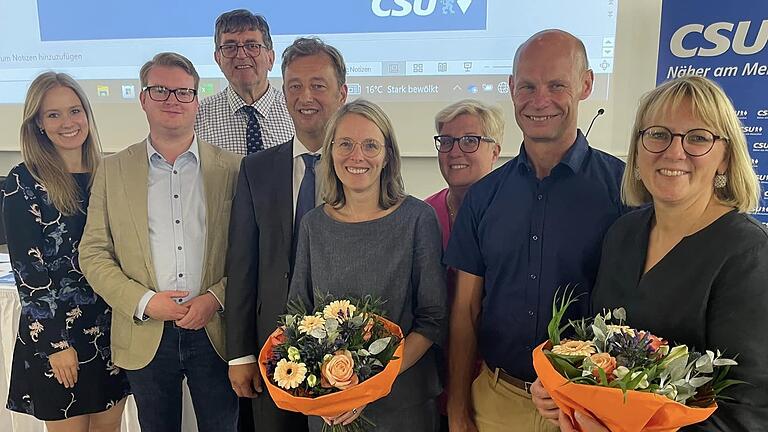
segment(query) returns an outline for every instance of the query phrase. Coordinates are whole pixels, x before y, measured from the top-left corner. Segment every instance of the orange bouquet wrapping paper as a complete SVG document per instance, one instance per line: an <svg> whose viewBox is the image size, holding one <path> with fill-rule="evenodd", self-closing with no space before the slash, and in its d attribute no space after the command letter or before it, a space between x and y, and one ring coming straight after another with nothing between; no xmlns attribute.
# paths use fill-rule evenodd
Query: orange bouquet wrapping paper
<svg viewBox="0 0 768 432"><path fill-rule="evenodd" d="M282 343L282 330L279 328L272 333L260 352L258 362L263 382L277 407L287 410L315 416L336 416L379 399L389 394L392 386L400 371L403 346L403 337L402 330L394 323L382 317L378 317L388 330L401 339L393 357L381 372L356 385L340 391L313 398L295 396L275 385L267 374L266 363L272 354L272 347Z"/></svg>
<svg viewBox="0 0 768 432"><path fill-rule="evenodd" d="M657 394L630 390L626 394L626 399L621 389L571 383L553 367L543 350L549 348L546 341L533 351L533 364L541 383L562 411L573 421L575 409L593 416L613 432L668 431L675 431L682 427L704 421L717 409L716 404L708 408L692 408Z"/></svg>

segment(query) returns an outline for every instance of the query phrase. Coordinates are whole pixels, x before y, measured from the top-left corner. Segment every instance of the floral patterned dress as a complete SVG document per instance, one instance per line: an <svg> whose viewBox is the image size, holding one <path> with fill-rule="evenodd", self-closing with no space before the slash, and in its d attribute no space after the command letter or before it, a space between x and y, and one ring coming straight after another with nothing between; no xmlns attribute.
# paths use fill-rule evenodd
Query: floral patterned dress
<svg viewBox="0 0 768 432"><path fill-rule="evenodd" d="M5 223L10 257L21 304L21 316L14 350L7 408L13 411L30 414L39 419L49 421L64 419L79 415L101 412L111 407L130 392L124 372L111 362L110 339L111 308L90 287L79 267L77 248L85 226L88 195L89 174L73 174L83 196L82 211L70 216L62 215L50 202L45 186L36 181L23 163L11 169L3 189ZM58 383L51 369L48 356L72 346L77 352L79 367L77 383L70 390Z"/></svg>

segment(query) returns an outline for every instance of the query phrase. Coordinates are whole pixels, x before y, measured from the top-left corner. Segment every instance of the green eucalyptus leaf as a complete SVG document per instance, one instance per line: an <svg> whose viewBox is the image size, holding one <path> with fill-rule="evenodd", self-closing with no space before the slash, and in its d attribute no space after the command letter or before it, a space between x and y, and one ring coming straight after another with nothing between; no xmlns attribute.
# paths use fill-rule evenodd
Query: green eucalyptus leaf
<svg viewBox="0 0 768 432"><path fill-rule="evenodd" d="M308 334L313 337L317 339L322 339L326 337L327 337L328 333L326 332L325 328L315 328Z"/></svg>
<svg viewBox="0 0 768 432"><path fill-rule="evenodd" d="M613 316L620 321L626 321L626 312L624 308L622 307L613 310Z"/></svg>
<svg viewBox="0 0 768 432"><path fill-rule="evenodd" d="M689 384L683 384L678 386L677 387L678 393L675 399L677 402L684 403L695 394L695 388Z"/></svg>
<svg viewBox="0 0 768 432"><path fill-rule="evenodd" d="M285 315L285 325L288 327L293 327L295 324L296 320L296 316L294 315Z"/></svg>
<svg viewBox="0 0 768 432"><path fill-rule="evenodd" d="M712 380L712 376L705 376L701 377L696 377L692 378L688 381L690 385L696 388L698 388L704 385Z"/></svg>
<svg viewBox="0 0 768 432"><path fill-rule="evenodd" d="M326 330L329 334L338 332L339 326L339 322L335 319L326 319L325 322L325 328Z"/></svg>
<svg viewBox="0 0 768 432"><path fill-rule="evenodd" d="M681 379L685 377L686 373L686 367L688 359L687 355L675 358L667 366L666 371L668 371L670 381L676 381Z"/></svg>
<svg viewBox="0 0 768 432"><path fill-rule="evenodd" d="M708 354L704 354L697 359L695 363L695 369L700 372L705 373L713 373L713 361Z"/></svg>
<svg viewBox="0 0 768 432"><path fill-rule="evenodd" d="M390 336L385 338L377 339L376 341L372 342L368 349L371 355L376 355L380 353L385 349L386 349L390 342L392 338Z"/></svg>
<svg viewBox="0 0 768 432"><path fill-rule="evenodd" d="M725 358L718 358L713 361L713 365L718 367L725 366L735 366L739 364L735 361L736 360Z"/></svg>

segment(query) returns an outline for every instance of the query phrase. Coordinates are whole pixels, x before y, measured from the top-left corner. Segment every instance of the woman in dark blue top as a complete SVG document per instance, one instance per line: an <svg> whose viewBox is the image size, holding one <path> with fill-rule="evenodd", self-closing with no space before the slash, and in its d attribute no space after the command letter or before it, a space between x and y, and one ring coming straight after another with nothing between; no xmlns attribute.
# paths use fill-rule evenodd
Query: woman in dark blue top
<svg viewBox="0 0 768 432"><path fill-rule="evenodd" d="M627 310L629 323L697 351L720 350L731 356L738 354L739 365L731 369L730 377L750 383L729 388L723 394L733 399L718 401L718 409L707 421L687 427L686 431L744 431L763 430L768 424L768 374L764 366L768 351L763 335L768 329L768 230L745 213L757 207L759 199L759 183L752 167L741 125L727 96L716 84L702 77L686 77L667 82L645 96L641 102L636 119L622 189L623 200L630 206L651 205L620 218L606 235L598 277L592 299L593 311L622 306ZM582 430L605 431L602 426L591 420L583 420ZM573 430L570 422L560 415L561 430Z"/></svg>
<svg viewBox="0 0 768 432"><path fill-rule="evenodd" d="M110 347L111 309L90 287L79 267L77 249L85 224L91 177L100 159L100 146L89 103L79 85L68 75L47 72L34 79L27 94L21 131L21 145L24 162L13 168L8 175L3 191L5 224L10 258L21 303L21 314L14 352L7 406L10 410L25 413L46 421L47 431L119 431L125 399L129 392L124 373L112 363Z"/></svg>

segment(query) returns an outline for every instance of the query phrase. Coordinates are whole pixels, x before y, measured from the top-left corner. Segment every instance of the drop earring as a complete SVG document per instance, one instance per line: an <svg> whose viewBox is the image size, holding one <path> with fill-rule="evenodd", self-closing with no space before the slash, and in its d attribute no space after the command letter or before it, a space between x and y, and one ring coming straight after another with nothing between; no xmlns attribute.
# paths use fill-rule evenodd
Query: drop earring
<svg viewBox="0 0 768 432"><path fill-rule="evenodd" d="M714 188L719 189L720 189L724 188L727 184L727 178L725 174L719 174L719 173L715 175L713 183L714 184Z"/></svg>

